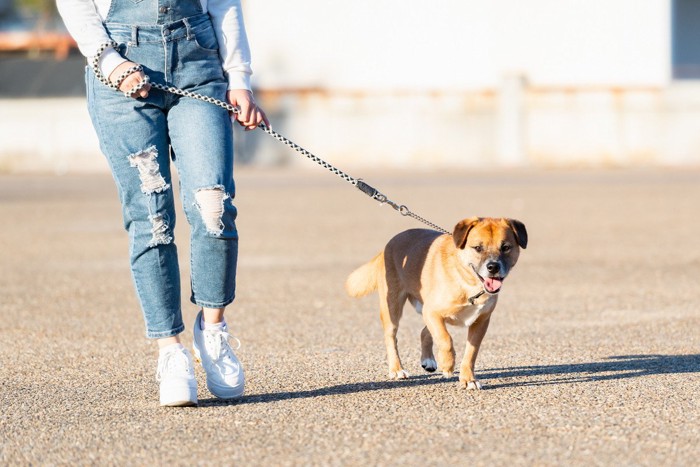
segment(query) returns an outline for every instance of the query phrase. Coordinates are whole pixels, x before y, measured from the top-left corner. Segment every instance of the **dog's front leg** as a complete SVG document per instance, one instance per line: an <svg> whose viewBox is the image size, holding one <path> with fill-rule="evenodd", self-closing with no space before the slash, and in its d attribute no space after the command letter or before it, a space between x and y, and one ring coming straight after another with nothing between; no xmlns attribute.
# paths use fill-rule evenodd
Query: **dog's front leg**
<svg viewBox="0 0 700 467"><path fill-rule="evenodd" d="M475 377L474 372L475 364L480 346L488 328L490 320L490 312L489 314L481 316L468 328L467 343L464 357L461 363L459 381L460 386L465 389L480 390L482 386Z"/></svg>
<svg viewBox="0 0 700 467"><path fill-rule="evenodd" d="M450 377L454 374L455 354L452 339L446 327L445 321L442 317L433 315L424 311L423 314L425 323L430 333L437 348L437 358L438 370L442 372L444 377Z"/></svg>

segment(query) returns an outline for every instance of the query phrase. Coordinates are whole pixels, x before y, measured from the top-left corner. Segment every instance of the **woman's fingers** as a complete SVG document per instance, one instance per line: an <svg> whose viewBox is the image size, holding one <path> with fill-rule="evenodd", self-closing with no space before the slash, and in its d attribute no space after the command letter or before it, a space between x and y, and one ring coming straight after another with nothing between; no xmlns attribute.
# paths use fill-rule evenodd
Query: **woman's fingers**
<svg viewBox="0 0 700 467"><path fill-rule="evenodd" d="M141 81L136 85L138 89L139 88L135 93L131 93L131 97L138 98L138 97L143 98L149 97L148 96L151 87L150 83L147 82L142 85L144 86L138 86L144 81Z"/></svg>
<svg viewBox="0 0 700 467"><path fill-rule="evenodd" d="M120 91L134 98L143 98L147 97L151 87L147 80L147 78L143 71L138 69L136 64L132 62L127 61L122 63L114 69L109 78L112 83L117 84Z"/></svg>
<svg viewBox="0 0 700 467"><path fill-rule="evenodd" d="M267 117L266 116L265 112L262 109L258 108L259 114L260 114L260 118L257 122L257 124L256 126L260 124L262 120L263 123L264 122L267 127L271 127L271 126Z"/></svg>
<svg viewBox="0 0 700 467"><path fill-rule="evenodd" d="M245 127L246 131L255 129L263 122L269 127L270 125L265 114L261 109L256 107L252 117L249 122L246 122Z"/></svg>
<svg viewBox="0 0 700 467"><path fill-rule="evenodd" d="M253 101L248 107L244 113L242 107L240 114L239 112L238 120L243 127L247 130L252 130L258 127L260 123L264 122L269 127L269 122L263 110L258 107Z"/></svg>
<svg viewBox="0 0 700 467"><path fill-rule="evenodd" d="M134 98L143 98L147 97L151 87L150 83L144 82L146 79L144 72L134 72L122 81L119 89L125 93L129 93L130 96Z"/></svg>
<svg viewBox="0 0 700 467"><path fill-rule="evenodd" d="M150 83L147 83L139 92L139 96L142 98L144 98L148 97L151 87Z"/></svg>
<svg viewBox="0 0 700 467"><path fill-rule="evenodd" d="M237 115L237 120L241 125L245 127L250 126L250 123L255 106L250 100L246 100L238 103L240 109Z"/></svg>
<svg viewBox="0 0 700 467"><path fill-rule="evenodd" d="M262 109L257 106L251 92L244 89L228 90L228 99L231 104L240 108L236 115L236 121L247 130L255 129L262 122L269 126L269 122Z"/></svg>

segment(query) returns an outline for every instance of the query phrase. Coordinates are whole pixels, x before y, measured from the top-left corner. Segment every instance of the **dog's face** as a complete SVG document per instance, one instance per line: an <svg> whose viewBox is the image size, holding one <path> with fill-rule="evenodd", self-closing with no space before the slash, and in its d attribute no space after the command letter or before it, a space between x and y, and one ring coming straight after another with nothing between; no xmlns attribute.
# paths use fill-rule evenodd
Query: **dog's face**
<svg viewBox="0 0 700 467"><path fill-rule="evenodd" d="M453 239L458 251L459 258L463 266L475 274L483 285L485 291L490 294L496 294L500 291L503 281L517 261L519 256L520 248L526 248L528 239L524 224L514 219L498 218L474 218L463 219L454 227Z"/></svg>

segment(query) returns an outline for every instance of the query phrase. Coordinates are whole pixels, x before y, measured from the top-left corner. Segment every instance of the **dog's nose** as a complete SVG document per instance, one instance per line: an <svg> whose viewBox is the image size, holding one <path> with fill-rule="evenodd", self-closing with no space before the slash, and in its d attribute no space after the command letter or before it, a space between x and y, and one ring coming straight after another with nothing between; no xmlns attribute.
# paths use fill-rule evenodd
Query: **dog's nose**
<svg viewBox="0 0 700 467"><path fill-rule="evenodd" d="M500 264L496 262L488 262L486 266L487 270L490 274L494 274L499 272L500 270Z"/></svg>

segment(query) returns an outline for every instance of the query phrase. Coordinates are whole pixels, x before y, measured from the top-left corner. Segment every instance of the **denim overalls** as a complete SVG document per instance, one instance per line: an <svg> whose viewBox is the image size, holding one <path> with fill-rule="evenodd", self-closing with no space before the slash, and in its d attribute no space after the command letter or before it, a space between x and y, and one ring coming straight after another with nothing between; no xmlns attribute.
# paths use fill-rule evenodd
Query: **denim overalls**
<svg viewBox="0 0 700 467"><path fill-rule="evenodd" d="M212 104L152 89L146 99L125 98L122 93L109 88L97 80L89 68L86 77L89 111L104 154L108 161L119 192L125 228L128 232L132 276L144 315L147 338L162 338L176 335L184 330L181 312L181 291L177 251L174 242L175 213L170 164L171 157L178 171L183 208L191 229L191 301L197 305L212 308L223 307L234 300L238 241L235 219L233 169L233 138L231 121L227 111ZM123 56L141 65L153 82L164 83L226 101L227 84L218 53L218 42L208 14L204 14L199 0L112 0L105 28Z"/></svg>

